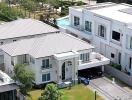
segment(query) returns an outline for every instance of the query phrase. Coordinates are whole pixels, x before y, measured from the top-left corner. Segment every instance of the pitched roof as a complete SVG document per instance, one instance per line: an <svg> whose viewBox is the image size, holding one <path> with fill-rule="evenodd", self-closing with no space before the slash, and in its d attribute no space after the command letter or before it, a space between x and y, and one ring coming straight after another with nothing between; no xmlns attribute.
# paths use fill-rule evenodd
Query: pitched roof
<svg viewBox="0 0 132 100"><path fill-rule="evenodd" d="M10 55L13 56L19 55L26 54L32 55L33 57L38 58L48 56L50 56L54 54L66 52L73 51L71 50L78 51L88 49L95 48L89 44L88 43L81 40L70 35L63 33L57 33L55 34L49 34L42 37L38 37L29 39L26 39L18 41L1 46L1 49Z"/></svg>
<svg viewBox="0 0 132 100"><path fill-rule="evenodd" d="M5 39L19 37L33 35L42 34L46 33L59 32L59 30L49 25L37 20L33 19L19 19L17 20L3 24L0 25L0 39Z"/></svg>

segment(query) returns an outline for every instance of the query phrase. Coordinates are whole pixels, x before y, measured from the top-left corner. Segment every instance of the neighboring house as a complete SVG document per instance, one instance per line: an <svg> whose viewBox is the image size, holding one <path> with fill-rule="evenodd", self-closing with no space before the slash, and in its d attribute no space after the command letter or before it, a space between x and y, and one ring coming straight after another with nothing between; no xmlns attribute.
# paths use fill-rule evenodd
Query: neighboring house
<svg viewBox="0 0 132 100"><path fill-rule="evenodd" d="M26 65L28 69L32 70L35 75L35 84L38 85L49 82L56 82L56 83L68 80L73 81L71 82L76 83L78 80L78 70L87 69L87 68L96 67L102 67L102 71L104 67L103 65L109 64L110 60L101 55L92 51L95 48L86 42L67 34L63 33L55 33L53 34L48 34L40 37L36 37L29 39L25 39L11 43L7 44L1 46L1 48L4 52L4 62L6 71L11 75L13 74L13 69L16 64L24 64Z"/></svg>
<svg viewBox="0 0 132 100"><path fill-rule="evenodd" d="M104 56L108 58L113 62L122 65L122 70L124 70L128 72L132 75L132 6L127 4L118 4L107 2L109 3L100 3L95 5L87 6L89 5L83 6L74 6L69 8L69 12L70 26L68 26L66 27L69 33L76 34L79 38L83 39L88 40L95 46L95 51L100 53L104 55Z"/></svg>
<svg viewBox="0 0 132 100"><path fill-rule="evenodd" d="M37 20L33 19L19 19L17 20L3 24L0 25L0 45L1 45L13 42L24 39L28 39L30 38L37 37L48 34L53 33L58 33L59 31L59 30L49 25ZM3 62L3 55L1 51L0 52L0 65L3 64L4 60Z"/></svg>
<svg viewBox="0 0 132 100"><path fill-rule="evenodd" d="M16 90L18 87L10 77L5 73L0 70L0 100L17 100L16 96L17 98L17 90Z"/></svg>

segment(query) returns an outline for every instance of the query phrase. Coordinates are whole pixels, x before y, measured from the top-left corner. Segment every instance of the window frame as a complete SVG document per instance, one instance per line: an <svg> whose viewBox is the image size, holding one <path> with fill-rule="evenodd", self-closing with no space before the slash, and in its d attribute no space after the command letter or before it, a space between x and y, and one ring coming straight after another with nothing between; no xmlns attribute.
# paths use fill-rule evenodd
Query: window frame
<svg viewBox="0 0 132 100"><path fill-rule="evenodd" d="M121 42L121 33L118 32L113 30L112 33L111 38L112 40L117 42ZM113 32L118 33L120 34L120 38L119 41L113 38Z"/></svg>
<svg viewBox="0 0 132 100"><path fill-rule="evenodd" d="M129 57L129 68L131 71L132 65L132 57Z"/></svg>
<svg viewBox="0 0 132 100"><path fill-rule="evenodd" d="M85 20L85 31L90 32L92 32L92 22L87 20Z"/></svg>
<svg viewBox="0 0 132 100"><path fill-rule="evenodd" d="M98 36L104 39L106 39L106 30L107 30L105 25L102 25L102 24L98 25ZM102 31L102 28L104 28L104 30ZM103 34L102 34L103 31ZM103 36L102 36L103 35Z"/></svg>
<svg viewBox="0 0 132 100"><path fill-rule="evenodd" d="M130 43L129 48L132 49L132 37L131 36L129 41Z"/></svg>
<svg viewBox="0 0 132 100"><path fill-rule="evenodd" d="M81 53L80 55L80 59L82 62L86 62L89 61L89 57L90 57L89 53Z"/></svg>
<svg viewBox="0 0 132 100"><path fill-rule="evenodd" d="M46 82L51 80L51 76L50 73L45 73L47 74L42 74L42 82Z"/></svg>
<svg viewBox="0 0 132 100"><path fill-rule="evenodd" d="M74 26L76 26L76 27L80 25L80 18L76 16L74 16Z"/></svg>
<svg viewBox="0 0 132 100"><path fill-rule="evenodd" d="M42 69L46 69L50 68L49 59L47 58L48 59L43 59L42 62ZM48 60L48 65L47 63Z"/></svg>

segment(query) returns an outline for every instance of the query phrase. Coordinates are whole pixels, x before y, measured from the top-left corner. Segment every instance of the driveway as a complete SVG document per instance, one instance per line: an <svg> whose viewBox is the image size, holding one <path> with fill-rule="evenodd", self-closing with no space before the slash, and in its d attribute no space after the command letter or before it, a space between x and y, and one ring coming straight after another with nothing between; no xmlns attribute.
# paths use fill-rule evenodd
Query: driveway
<svg viewBox="0 0 132 100"><path fill-rule="evenodd" d="M90 85L89 86L93 89L97 91L97 93L98 93L102 96L107 100L132 100L132 93L127 91L121 87L114 83L111 83L113 82L104 77L103 77L101 78L94 79L90 81Z"/></svg>

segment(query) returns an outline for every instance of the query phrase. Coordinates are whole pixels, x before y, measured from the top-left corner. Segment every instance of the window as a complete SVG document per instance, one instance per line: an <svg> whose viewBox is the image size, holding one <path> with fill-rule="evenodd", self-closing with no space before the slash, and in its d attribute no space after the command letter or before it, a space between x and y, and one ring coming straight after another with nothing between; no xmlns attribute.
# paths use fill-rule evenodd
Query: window
<svg viewBox="0 0 132 100"><path fill-rule="evenodd" d="M3 42L0 42L1 45L3 45Z"/></svg>
<svg viewBox="0 0 132 100"><path fill-rule="evenodd" d="M111 58L114 58L115 56L112 52L111 54Z"/></svg>
<svg viewBox="0 0 132 100"><path fill-rule="evenodd" d="M30 62L33 64L35 64L35 59L31 57L30 58Z"/></svg>
<svg viewBox="0 0 132 100"><path fill-rule="evenodd" d="M75 16L74 17L74 26L78 26L80 23L80 18Z"/></svg>
<svg viewBox="0 0 132 100"><path fill-rule="evenodd" d="M92 22L86 21L85 22L85 30L89 32L93 31L92 30Z"/></svg>
<svg viewBox="0 0 132 100"><path fill-rule="evenodd" d="M132 58L130 56L129 61L129 69L131 69L132 63Z"/></svg>
<svg viewBox="0 0 132 100"><path fill-rule="evenodd" d="M84 54L80 54L80 60L82 60L82 62L89 61L89 53L82 53Z"/></svg>
<svg viewBox="0 0 132 100"><path fill-rule="evenodd" d="M25 53L23 56L23 63L28 63L27 60L27 55Z"/></svg>
<svg viewBox="0 0 132 100"><path fill-rule="evenodd" d="M42 82L49 81L50 81L50 73L46 74L42 74Z"/></svg>
<svg viewBox="0 0 132 100"><path fill-rule="evenodd" d="M130 37L130 49L132 49L132 37Z"/></svg>
<svg viewBox="0 0 132 100"><path fill-rule="evenodd" d="M120 33L116 32L117 31L112 31L112 39L117 40L115 41L120 41Z"/></svg>
<svg viewBox="0 0 132 100"><path fill-rule="evenodd" d="M45 59L43 60L42 61L42 68L49 68L49 59Z"/></svg>
<svg viewBox="0 0 132 100"><path fill-rule="evenodd" d="M118 58L118 63L121 64L121 53L119 51Z"/></svg>
<svg viewBox="0 0 132 100"><path fill-rule="evenodd" d="M15 58L11 57L11 65L15 66L14 65L14 59Z"/></svg>
<svg viewBox="0 0 132 100"><path fill-rule="evenodd" d="M17 41L18 40L13 40L13 42Z"/></svg>
<svg viewBox="0 0 132 100"><path fill-rule="evenodd" d="M72 62L70 61L67 62L69 67L70 66L72 65Z"/></svg>
<svg viewBox="0 0 132 100"><path fill-rule="evenodd" d="M106 34L106 27L102 25L99 25L98 28L98 35L101 37L105 38Z"/></svg>

